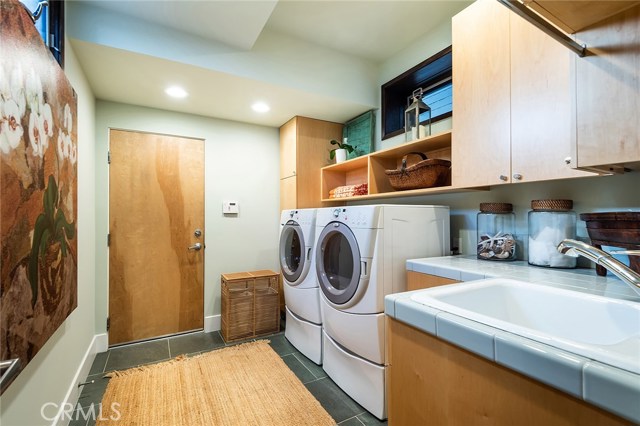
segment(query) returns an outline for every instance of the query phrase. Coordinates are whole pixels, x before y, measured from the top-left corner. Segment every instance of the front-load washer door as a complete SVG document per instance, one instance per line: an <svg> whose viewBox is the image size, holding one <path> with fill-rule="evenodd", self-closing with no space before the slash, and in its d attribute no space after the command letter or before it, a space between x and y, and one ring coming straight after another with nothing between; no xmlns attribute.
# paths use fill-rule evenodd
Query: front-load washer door
<svg viewBox="0 0 640 426"><path fill-rule="evenodd" d="M339 222L330 222L322 231L319 236L316 248L316 270L320 288L327 299L337 305L342 305L348 302L354 295L358 288L361 272L360 253L356 238L348 226Z"/></svg>
<svg viewBox="0 0 640 426"><path fill-rule="evenodd" d="M293 285L297 284L305 270L308 269L308 260L305 252L306 250L304 236L301 227L297 222L290 220L283 227L281 232L279 253L281 270L284 278L287 282Z"/></svg>

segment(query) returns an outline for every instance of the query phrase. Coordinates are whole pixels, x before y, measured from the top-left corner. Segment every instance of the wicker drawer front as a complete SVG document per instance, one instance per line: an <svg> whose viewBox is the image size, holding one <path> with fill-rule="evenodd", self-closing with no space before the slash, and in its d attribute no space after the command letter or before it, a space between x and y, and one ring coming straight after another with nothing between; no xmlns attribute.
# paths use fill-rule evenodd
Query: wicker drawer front
<svg viewBox="0 0 640 426"><path fill-rule="evenodd" d="M279 275L272 271L264 270L244 273L223 274L221 279L222 285L222 335L225 341L232 341L254 337L279 331L280 324L279 295L278 289L279 281Z"/></svg>

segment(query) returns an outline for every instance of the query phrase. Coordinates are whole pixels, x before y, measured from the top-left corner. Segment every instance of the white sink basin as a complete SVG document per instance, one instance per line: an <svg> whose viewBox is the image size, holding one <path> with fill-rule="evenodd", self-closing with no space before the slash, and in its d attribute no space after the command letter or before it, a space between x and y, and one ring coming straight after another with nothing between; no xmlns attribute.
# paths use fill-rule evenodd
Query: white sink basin
<svg viewBox="0 0 640 426"><path fill-rule="evenodd" d="M434 288L412 295L411 299L419 303L562 349L608 364L640 374L640 303L620 300L514 280L502 279L490 279Z"/></svg>

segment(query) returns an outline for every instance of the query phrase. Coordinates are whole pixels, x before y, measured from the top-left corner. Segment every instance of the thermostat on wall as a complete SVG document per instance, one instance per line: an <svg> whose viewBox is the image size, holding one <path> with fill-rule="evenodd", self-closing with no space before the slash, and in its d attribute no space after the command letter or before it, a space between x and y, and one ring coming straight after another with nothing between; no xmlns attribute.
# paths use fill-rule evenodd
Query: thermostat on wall
<svg viewBox="0 0 640 426"><path fill-rule="evenodd" d="M238 202L236 201L223 201L223 214L237 214L239 213L239 209Z"/></svg>

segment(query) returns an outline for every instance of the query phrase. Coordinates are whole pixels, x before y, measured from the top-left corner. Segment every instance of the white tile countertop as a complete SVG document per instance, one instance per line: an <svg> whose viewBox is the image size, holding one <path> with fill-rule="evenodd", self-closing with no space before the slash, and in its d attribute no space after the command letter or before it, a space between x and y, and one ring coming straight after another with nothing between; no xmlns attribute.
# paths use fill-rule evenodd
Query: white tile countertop
<svg viewBox="0 0 640 426"><path fill-rule="evenodd" d="M385 313L389 316L481 356L618 415L635 423L640 423L640 375L627 370L615 367L568 351L421 304L411 299L412 295L431 290L426 289L389 295L385 299ZM485 261L466 256L443 257L407 260L407 270L463 281L470 281L488 278L509 278L567 290L577 291L640 303L640 298L629 286L610 274L606 277L597 276L594 269L555 269L530 266L525 261L505 262Z"/></svg>

